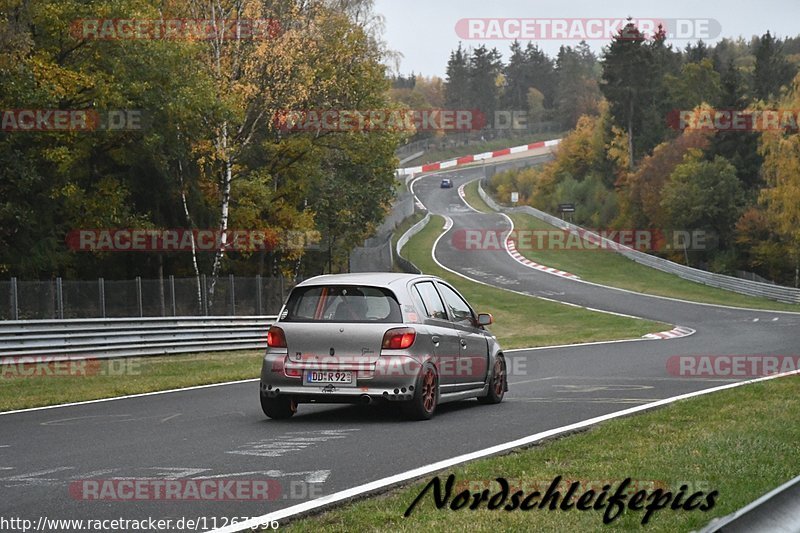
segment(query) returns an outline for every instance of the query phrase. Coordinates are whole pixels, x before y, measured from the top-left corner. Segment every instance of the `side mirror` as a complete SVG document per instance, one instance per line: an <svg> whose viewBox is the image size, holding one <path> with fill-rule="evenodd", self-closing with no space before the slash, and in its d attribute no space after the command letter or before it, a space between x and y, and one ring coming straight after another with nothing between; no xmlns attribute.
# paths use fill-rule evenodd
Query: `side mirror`
<svg viewBox="0 0 800 533"><path fill-rule="evenodd" d="M487 326L492 324L493 322L493 317L491 314L487 313L480 313L478 316L478 324L481 326Z"/></svg>

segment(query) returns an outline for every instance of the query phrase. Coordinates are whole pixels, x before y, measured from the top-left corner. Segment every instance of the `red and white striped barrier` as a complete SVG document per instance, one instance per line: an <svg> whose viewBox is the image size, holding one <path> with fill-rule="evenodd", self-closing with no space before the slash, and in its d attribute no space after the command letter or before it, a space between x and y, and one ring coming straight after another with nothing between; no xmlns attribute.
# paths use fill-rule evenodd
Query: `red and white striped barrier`
<svg viewBox="0 0 800 533"><path fill-rule="evenodd" d="M398 176L404 176L433 171L443 170L478 161L483 161L512 154L520 153L540 148L549 147L557 145L561 139L554 139L499 150L464 156L459 158L441 162L432 163L420 166L396 169Z"/></svg>

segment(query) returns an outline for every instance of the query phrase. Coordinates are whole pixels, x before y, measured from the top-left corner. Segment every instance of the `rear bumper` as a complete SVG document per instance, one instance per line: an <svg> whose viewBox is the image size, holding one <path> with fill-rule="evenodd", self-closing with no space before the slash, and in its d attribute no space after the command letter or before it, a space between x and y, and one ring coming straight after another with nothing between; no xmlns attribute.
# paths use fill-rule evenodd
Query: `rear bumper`
<svg viewBox="0 0 800 533"><path fill-rule="evenodd" d="M362 403L376 401L407 401L413 398L413 388L405 387L394 389L359 387L334 387L325 391L323 387L311 386L292 386L272 388L262 382L260 389L262 395L268 398L274 398L280 396L290 396L300 403L308 402L327 403Z"/></svg>
<svg viewBox="0 0 800 533"><path fill-rule="evenodd" d="M276 397L280 395L290 395L300 402L309 401L324 403L357 403L365 401L365 396L372 400L406 401L413 398L416 383L421 363L411 356L382 356L376 364L356 367L343 366L341 370L352 370L356 381L355 386L344 386L333 384L303 384L303 377L288 377L284 372L284 355L267 355L262 366L260 385L261 394L267 397ZM309 370L317 369L309 366Z"/></svg>

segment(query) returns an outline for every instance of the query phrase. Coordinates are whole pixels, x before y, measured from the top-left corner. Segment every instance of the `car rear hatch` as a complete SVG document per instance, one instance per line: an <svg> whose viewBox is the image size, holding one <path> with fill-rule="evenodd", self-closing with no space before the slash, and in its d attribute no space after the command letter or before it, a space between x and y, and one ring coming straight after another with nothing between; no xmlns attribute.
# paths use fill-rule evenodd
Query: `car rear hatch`
<svg viewBox="0 0 800 533"><path fill-rule="evenodd" d="M342 370L371 370L380 356L384 334L387 330L402 324L400 307L393 293L386 288L352 285L311 286L299 286L293 290L277 325L285 331L288 365L297 368L334 368Z"/></svg>
<svg viewBox="0 0 800 533"><path fill-rule="evenodd" d="M325 323L302 324L298 323L281 323L280 326L284 331L286 339L288 358L292 366L315 367L321 363L327 366L336 365L343 369L364 369L366 365L374 365L380 355L384 331L389 328L379 324Z"/></svg>

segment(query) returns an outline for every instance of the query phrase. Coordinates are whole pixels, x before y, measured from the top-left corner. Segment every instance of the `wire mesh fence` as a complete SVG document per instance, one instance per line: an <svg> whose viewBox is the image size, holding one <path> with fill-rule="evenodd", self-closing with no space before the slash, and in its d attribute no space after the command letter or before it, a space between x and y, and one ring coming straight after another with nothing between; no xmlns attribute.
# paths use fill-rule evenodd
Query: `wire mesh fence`
<svg viewBox="0 0 800 533"><path fill-rule="evenodd" d="M176 278L172 276L160 279L106 280L64 280L57 278L41 281L11 280L0 280L0 320L64 319L69 318L111 318L177 316L248 316L277 314L292 285L280 277L250 277L220 276L213 285L210 278L202 274L200 278Z"/></svg>

